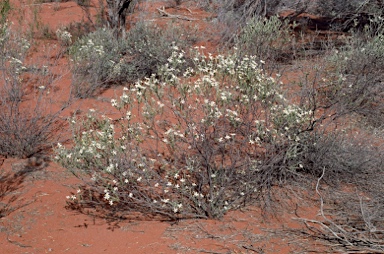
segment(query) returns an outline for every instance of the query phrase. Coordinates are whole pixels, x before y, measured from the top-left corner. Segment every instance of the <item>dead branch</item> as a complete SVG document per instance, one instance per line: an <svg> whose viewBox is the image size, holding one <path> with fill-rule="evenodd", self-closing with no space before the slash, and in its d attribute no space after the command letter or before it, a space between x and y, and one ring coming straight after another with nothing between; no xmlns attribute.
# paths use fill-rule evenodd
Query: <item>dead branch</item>
<svg viewBox="0 0 384 254"><path fill-rule="evenodd" d="M322 221L303 218L293 218L294 220L298 220L303 222L307 229L311 231L313 236L319 239L325 240L331 243L336 243L336 245L329 244L330 246L339 248L343 248L343 250L348 250L348 253L384 253L383 247L384 243L381 239L366 238L364 234L359 234L362 232L352 232L343 228L343 226L336 223L332 220L327 217L324 213L324 199L319 189L320 187L320 183L324 176L325 172L325 168L323 168L322 175L318 178L316 186L316 192L320 199L320 214L324 220ZM361 213L366 224L370 231L369 233L376 232L374 227L371 226L369 222L363 208L362 200L360 197L360 203ZM319 225L321 227L316 227L315 225Z"/></svg>
<svg viewBox="0 0 384 254"><path fill-rule="evenodd" d="M164 6L160 8L157 8L158 11L161 16L165 17L178 19L190 21L195 21L199 19L190 18L186 16L178 15L171 14L165 11L165 7Z"/></svg>
<svg viewBox="0 0 384 254"><path fill-rule="evenodd" d="M330 232L331 233L337 238L340 240L345 240L348 245L353 246L353 244L349 242L345 236L346 232L345 230L338 225L336 224L325 216L323 208L324 208L324 200L322 195L319 190L320 181L321 181L324 176L325 172L325 168L323 168L323 170L322 175L318 178L316 186L316 193L319 195L321 204L320 205L320 211L321 215L324 219L326 221L337 228L338 229L342 232L344 237L342 238L335 232L329 227L327 227Z"/></svg>

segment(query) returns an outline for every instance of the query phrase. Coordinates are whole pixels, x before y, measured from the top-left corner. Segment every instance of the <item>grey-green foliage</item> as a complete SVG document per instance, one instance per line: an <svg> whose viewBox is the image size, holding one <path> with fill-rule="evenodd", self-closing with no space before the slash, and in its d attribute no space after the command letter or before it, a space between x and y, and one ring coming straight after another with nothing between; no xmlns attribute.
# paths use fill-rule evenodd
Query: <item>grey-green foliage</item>
<svg viewBox="0 0 384 254"><path fill-rule="evenodd" d="M384 67L384 34L380 33L377 35L364 37L360 34L356 34L352 36L350 41L346 46L329 58L330 65L335 71L328 73L329 80L324 83L331 83L332 89L328 89L328 97L332 102L337 104L341 113L356 113L364 117L372 125L376 127L383 126L384 120L384 108L383 104L384 94L384 75L382 71Z"/></svg>
<svg viewBox="0 0 384 254"><path fill-rule="evenodd" d="M321 15L326 16L336 17L342 15L354 13L359 7L363 1L359 0L346 1L334 0L329 0L325 1L318 1L317 6L317 10Z"/></svg>
<svg viewBox="0 0 384 254"><path fill-rule="evenodd" d="M156 72L160 66L164 65L171 54L171 45L183 47L193 42L193 35L187 35L182 29L170 27L162 28L144 23L139 23L129 30L125 39L114 37L112 30L103 28L91 33L77 41L70 50L70 54L73 61L73 79L74 95L78 97L88 97L111 85L136 82L137 80Z"/></svg>
<svg viewBox="0 0 384 254"><path fill-rule="evenodd" d="M0 47L4 40L3 39L5 36L7 31L7 27L6 24L8 15L11 8L9 1L10 0L5 0L0 3Z"/></svg>
<svg viewBox="0 0 384 254"><path fill-rule="evenodd" d="M316 1L316 7L314 11L318 14L323 16L332 17L341 17L349 15L354 15L360 13L368 13L373 15L376 14L384 14L382 9L383 5L380 1L372 0L353 0L349 1L331 0L327 0L325 1Z"/></svg>
<svg viewBox="0 0 384 254"><path fill-rule="evenodd" d="M11 6L9 0L3 0L0 4L0 24L4 24L5 23L10 10L11 10Z"/></svg>
<svg viewBox="0 0 384 254"><path fill-rule="evenodd" d="M268 19L264 19L257 17L252 18L243 28L239 36L235 39L236 43L236 47L245 55L252 55L257 56L261 60L277 60L283 56L284 50L289 48L289 44L290 38L289 32L286 28L286 23L281 21L276 15Z"/></svg>

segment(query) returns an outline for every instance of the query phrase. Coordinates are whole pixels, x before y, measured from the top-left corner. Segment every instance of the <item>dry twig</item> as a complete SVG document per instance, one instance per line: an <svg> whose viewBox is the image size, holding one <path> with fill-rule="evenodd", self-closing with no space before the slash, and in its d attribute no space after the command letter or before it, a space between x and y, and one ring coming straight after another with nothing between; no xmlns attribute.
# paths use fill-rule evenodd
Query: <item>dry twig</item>
<svg viewBox="0 0 384 254"><path fill-rule="evenodd" d="M165 17L178 19L190 21L195 21L199 19L190 18L186 16L178 15L171 14L165 11L165 7L164 6L161 8L157 8L158 11L160 15Z"/></svg>

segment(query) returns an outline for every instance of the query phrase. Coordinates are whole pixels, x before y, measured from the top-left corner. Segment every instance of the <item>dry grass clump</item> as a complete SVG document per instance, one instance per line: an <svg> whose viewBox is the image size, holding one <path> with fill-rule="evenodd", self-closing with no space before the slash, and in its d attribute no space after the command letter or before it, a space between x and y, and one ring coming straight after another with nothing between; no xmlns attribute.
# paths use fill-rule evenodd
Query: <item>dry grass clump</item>
<svg viewBox="0 0 384 254"><path fill-rule="evenodd" d="M0 116L0 154L6 156L20 157L25 158L44 151L52 146L52 142L56 140L59 123L58 116L61 111L55 112L49 110L51 101L49 94L57 77L50 70L47 65L25 65L25 58L30 46L30 42L19 36L9 29L7 22L0 25ZM26 106L25 101L30 100L32 96L35 101L32 105ZM31 93L26 93L28 86L34 86L35 90Z"/></svg>

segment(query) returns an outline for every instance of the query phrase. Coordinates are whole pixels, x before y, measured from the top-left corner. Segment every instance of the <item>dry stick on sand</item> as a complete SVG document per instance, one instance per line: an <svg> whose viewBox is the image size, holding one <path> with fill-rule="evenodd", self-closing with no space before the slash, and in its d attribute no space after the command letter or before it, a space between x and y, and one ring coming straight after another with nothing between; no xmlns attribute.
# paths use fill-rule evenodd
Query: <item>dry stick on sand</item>
<svg viewBox="0 0 384 254"><path fill-rule="evenodd" d="M316 192L320 198L320 214L323 218L329 225L333 225L339 232L333 230L331 227L320 221L302 218L297 219L303 221L306 226L310 229L312 228L308 223L318 224L325 230L332 234L341 244L343 246L350 251L347 253L382 253L384 254L384 250L373 248L369 246L356 246L351 242L370 243L375 244L375 242L367 240L364 238L360 238L354 237L350 238L347 231L342 228L342 227L326 217L324 213L324 200L322 195L319 190L320 182L324 176L325 172L325 168L323 168L322 175L318 178L316 186ZM377 244L382 244L383 242L377 240Z"/></svg>
<svg viewBox="0 0 384 254"><path fill-rule="evenodd" d="M190 18L186 16L178 15L171 14L165 11L165 7L164 6L161 8L157 8L157 9L161 16L167 17L169 18L173 18L185 20L190 21L195 21L199 19Z"/></svg>

